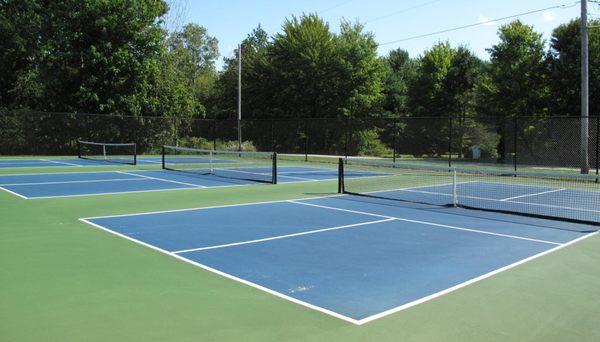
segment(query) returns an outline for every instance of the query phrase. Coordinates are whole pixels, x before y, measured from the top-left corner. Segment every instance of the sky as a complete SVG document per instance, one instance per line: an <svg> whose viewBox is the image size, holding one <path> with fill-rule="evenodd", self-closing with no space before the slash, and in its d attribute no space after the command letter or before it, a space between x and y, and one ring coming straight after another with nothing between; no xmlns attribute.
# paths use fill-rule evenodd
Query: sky
<svg viewBox="0 0 600 342"><path fill-rule="evenodd" d="M501 21L450 32L394 43L388 43L394 41L461 26L484 22L489 20L556 6L564 5L565 8L556 8L518 17L525 23L531 25L549 41L553 28L580 16L580 4L572 0L482 0L478 1L456 0L307 0L287 1L265 0L170 0L171 12L167 20L168 27L172 29L191 22L199 24L207 28L208 34L218 39L220 56L217 68L223 67L222 58L231 56L236 46L255 28L260 24L271 36L279 33L284 20L294 15L298 16L304 13L316 13L327 22L333 32L339 32L339 25L342 20L357 21L365 24L365 30L372 32L380 45L378 49L379 54L383 56L392 50L399 48L407 50L411 57L417 57L438 41L448 41L454 46L464 45L471 49L475 54L484 59L490 59L486 49L498 42L497 32L499 25L510 22L510 20ZM600 19L600 5L590 2L590 17Z"/></svg>

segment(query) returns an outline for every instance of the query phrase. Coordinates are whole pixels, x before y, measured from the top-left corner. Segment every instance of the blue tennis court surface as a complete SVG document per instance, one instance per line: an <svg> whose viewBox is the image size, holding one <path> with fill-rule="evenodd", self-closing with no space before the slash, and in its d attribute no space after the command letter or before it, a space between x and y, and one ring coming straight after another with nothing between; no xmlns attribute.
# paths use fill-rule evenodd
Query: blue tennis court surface
<svg viewBox="0 0 600 342"><path fill-rule="evenodd" d="M166 170L138 170L136 171L118 171L55 173L11 175L0 175L0 188L20 197L29 199L122 193L133 192L192 189L214 187L253 185L257 183L250 180L232 179L207 174L205 175ZM329 180L337 179L337 170L305 167L280 166L278 170L278 183ZM233 169L246 173L253 173L258 174L270 172L270 168L252 167L240 167ZM373 174L365 174L362 176L368 176Z"/></svg>
<svg viewBox="0 0 600 342"><path fill-rule="evenodd" d="M0 159L0 169L25 168L57 167L91 167L96 166L119 165L119 162L114 160L90 159L68 158L46 158L24 159L18 158L20 159ZM161 157L140 157L136 160L138 165L161 165ZM122 159L121 164L132 163L132 158Z"/></svg>
<svg viewBox="0 0 600 342"><path fill-rule="evenodd" d="M558 249L596 233L592 226L496 213L485 213L459 208L443 208L418 204L400 205L378 199L344 195L313 199L274 202L108 217L81 219L88 223L208 270L283 298L356 324L362 324L437 297Z"/></svg>

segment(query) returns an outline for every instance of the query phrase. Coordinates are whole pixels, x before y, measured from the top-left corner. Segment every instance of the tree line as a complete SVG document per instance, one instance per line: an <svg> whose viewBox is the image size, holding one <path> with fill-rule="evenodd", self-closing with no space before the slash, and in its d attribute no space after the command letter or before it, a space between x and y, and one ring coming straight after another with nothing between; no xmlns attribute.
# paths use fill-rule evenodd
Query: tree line
<svg viewBox="0 0 600 342"><path fill-rule="evenodd" d="M401 48L379 57L377 38L359 22L342 21L336 34L324 19L313 13L285 18L279 33L271 34L258 25L240 44L242 56L243 119L315 119L326 118L362 120L361 132L366 139L386 140L385 134L369 127L368 120L391 118L435 118L431 120L414 120L395 128L409 132L427 142L418 153L440 154L448 128L446 119L451 118L461 127L469 127L471 136L485 135L477 118L482 116L503 119L518 117L576 116L580 114L580 24L578 18L555 28L548 42L532 27L517 20L498 27L498 42L488 48L489 60L482 60L465 46L454 46L441 40L419 56L411 56ZM175 31L166 30L163 20L170 9L167 2L151 0L121 1L90 1L68 0L53 2L37 0L6 0L0 5L0 108L6 117L18 110L30 110L47 112L92 113L121 116L170 118L159 127L176 135L189 128L186 123L189 119L234 119L237 115L237 89L238 69L237 52L224 58L223 70L218 71L215 64L219 57L218 40L199 24L190 23ZM592 30L590 36L590 113L597 116L600 111L596 100L600 93L600 31ZM10 118L14 130L0 134L5 140L16 134L26 141L18 115ZM95 129L123 136L113 122L105 130L101 119L93 121ZM464 129L458 139L467 139ZM489 144L497 145L496 137Z"/></svg>

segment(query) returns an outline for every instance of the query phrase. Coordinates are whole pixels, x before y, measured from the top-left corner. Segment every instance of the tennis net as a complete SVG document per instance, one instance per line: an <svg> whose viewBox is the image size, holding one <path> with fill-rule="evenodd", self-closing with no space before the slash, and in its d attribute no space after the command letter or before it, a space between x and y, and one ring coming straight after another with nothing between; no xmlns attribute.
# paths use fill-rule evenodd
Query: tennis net
<svg viewBox="0 0 600 342"><path fill-rule="evenodd" d="M107 143L78 140L78 157L82 159L96 160L111 163L136 165L137 163L136 143Z"/></svg>
<svg viewBox="0 0 600 342"><path fill-rule="evenodd" d="M277 155L273 152L224 151L216 150L207 150L164 145L162 149L162 163L163 169L185 172L193 174L211 175L234 180L250 181L275 184L277 183Z"/></svg>
<svg viewBox="0 0 600 342"><path fill-rule="evenodd" d="M557 172L551 173L489 169L479 169L415 165L357 158L339 159L339 192L344 193L390 200L449 207L459 207L553 219L596 225L600 225L600 177L596 175L583 175Z"/></svg>

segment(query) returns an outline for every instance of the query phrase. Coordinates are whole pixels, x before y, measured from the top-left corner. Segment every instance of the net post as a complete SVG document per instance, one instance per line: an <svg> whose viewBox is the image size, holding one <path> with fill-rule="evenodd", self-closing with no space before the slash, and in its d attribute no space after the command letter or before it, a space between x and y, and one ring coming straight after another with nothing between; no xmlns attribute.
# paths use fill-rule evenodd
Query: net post
<svg viewBox="0 0 600 342"><path fill-rule="evenodd" d="M344 162L343 158L339 158L338 165L338 193L340 193L340 194L344 193Z"/></svg>
<svg viewBox="0 0 600 342"><path fill-rule="evenodd" d="M79 138L77 141L77 142L78 158L82 159L81 146L81 142Z"/></svg>
<svg viewBox="0 0 600 342"><path fill-rule="evenodd" d="M277 153L275 152L273 152L272 157L272 184L277 184Z"/></svg>
<svg viewBox="0 0 600 342"><path fill-rule="evenodd" d="M162 154L161 152L162 158L162 169L166 169L165 160L165 147L163 144L162 149Z"/></svg>
<svg viewBox="0 0 600 342"><path fill-rule="evenodd" d="M458 202L457 181L457 172L456 168L452 168L453 180L452 179L453 189L453 205L454 207L458 207L459 203Z"/></svg>
<svg viewBox="0 0 600 342"><path fill-rule="evenodd" d="M133 145L133 164L134 166L137 165L137 145L135 142Z"/></svg>

